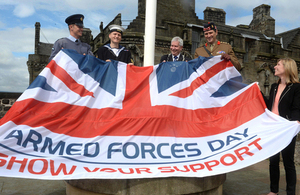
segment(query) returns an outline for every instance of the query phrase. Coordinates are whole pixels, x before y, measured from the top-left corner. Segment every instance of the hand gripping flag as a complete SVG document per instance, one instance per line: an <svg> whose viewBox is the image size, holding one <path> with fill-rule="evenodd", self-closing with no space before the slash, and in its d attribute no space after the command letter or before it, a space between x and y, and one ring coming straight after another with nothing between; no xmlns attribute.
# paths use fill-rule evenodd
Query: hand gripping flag
<svg viewBox="0 0 300 195"><path fill-rule="evenodd" d="M71 50L62 50L47 66L15 103L0 122L0 176L28 178L51 179L108 178L145 178L178 176L185 177L202 177L220 174L240 169L265 159L285 148L299 131L298 122L290 122L266 110L260 91L255 83L247 86L241 82L241 76L229 61L221 61L219 56L211 58L200 57L189 62L169 62L149 67L137 67L114 61L105 62L88 55L82 56Z"/></svg>

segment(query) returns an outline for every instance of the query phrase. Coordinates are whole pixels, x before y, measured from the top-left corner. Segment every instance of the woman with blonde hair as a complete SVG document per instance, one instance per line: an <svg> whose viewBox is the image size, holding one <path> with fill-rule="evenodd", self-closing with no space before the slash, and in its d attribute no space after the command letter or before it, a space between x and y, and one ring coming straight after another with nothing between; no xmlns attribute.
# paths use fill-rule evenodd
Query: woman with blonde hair
<svg viewBox="0 0 300 195"><path fill-rule="evenodd" d="M270 92L269 98L266 102L268 109L274 113L292 121L300 121L300 85L298 76L297 63L292 59L288 58L278 59L277 65L273 68L276 70L274 75L280 77L277 83L272 84ZM279 168L280 154L281 153L284 165L286 176L286 189L287 195L295 195L296 189L296 171L294 163L294 158L296 139L296 135L287 147L277 154L271 157L270 158L269 172L270 174L270 190L271 192L267 195L277 195L279 190L279 186L280 170Z"/></svg>

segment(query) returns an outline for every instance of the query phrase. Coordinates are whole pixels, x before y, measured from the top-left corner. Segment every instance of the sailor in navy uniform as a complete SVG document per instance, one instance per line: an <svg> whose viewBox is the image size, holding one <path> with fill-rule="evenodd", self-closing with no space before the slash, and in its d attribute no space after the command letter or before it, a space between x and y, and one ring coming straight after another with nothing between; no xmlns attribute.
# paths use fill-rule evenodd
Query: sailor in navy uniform
<svg viewBox="0 0 300 195"><path fill-rule="evenodd" d="M52 50L49 60L49 62L53 59L56 54L62 49L71 49L76 50L79 54L86 55L93 55L90 45L86 43L81 42L79 38L82 36L83 28L84 27L83 22L84 16L81 14L76 14L70 16L65 19L65 21L68 25L69 30L70 34L69 37L65 37L57 40L54 44Z"/></svg>
<svg viewBox="0 0 300 195"><path fill-rule="evenodd" d="M128 64L132 64L133 66L134 62L133 59L132 59L130 51L128 50L124 47L120 45L121 39L122 39L123 31L126 30L122 27L118 25L111 25L109 26L110 32L109 37L110 41L111 42L99 48L97 53L97 57L102 60L107 61L114 60L123 62Z"/></svg>

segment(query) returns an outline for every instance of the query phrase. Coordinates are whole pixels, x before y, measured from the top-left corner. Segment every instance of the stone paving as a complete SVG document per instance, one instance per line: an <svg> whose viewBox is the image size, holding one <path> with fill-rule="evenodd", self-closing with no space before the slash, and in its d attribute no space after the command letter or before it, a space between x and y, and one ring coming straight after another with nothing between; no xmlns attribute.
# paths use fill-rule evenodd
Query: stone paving
<svg viewBox="0 0 300 195"><path fill-rule="evenodd" d="M266 195L269 191L269 185L268 160L266 160L261 162L243 169L229 173L223 187L223 195ZM0 195L66 195L66 190L64 181L58 180L51 181L47 180L29 179L10 178L0 177ZM284 173L283 166L281 166L280 195L285 195L285 178ZM300 195L300 164L297 167L297 191L296 195Z"/></svg>
<svg viewBox="0 0 300 195"><path fill-rule="evenodd" d="M264 160L264 161L240 170L232 172L227 174L227 178L223 189L223 195L267 195L269 192L269 160ZM285 190L285 173L282 162L280 166L281 170L280 185L279 195L286 195ZM296 165L297 175L297 190L296 195L300 195L300 165Z"/></svg>

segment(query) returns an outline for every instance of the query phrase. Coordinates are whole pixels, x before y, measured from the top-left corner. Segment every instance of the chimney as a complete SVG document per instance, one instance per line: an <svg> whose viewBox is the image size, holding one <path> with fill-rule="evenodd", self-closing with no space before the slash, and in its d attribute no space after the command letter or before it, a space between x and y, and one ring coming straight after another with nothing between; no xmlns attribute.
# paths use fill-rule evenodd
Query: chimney
<svg viewBox="0 0 300 195"><path fill-rule="evenodd" d="M275 19L273 19L270 15L270 8L271 6L263 4L253 9L253 19L249 25L250 29L260 32L264 34L269 37L273 37L275 34Z"/></svg>
<svg viewBox="0 0 300 195"><path fill-rule="evenodd" d="M215 8L209 7L205 7L207 8L203 11L204 13L204 20L208 22L212 22L222 24L226 25L225 24L225 20L226 12L222 9Z"/></svg>
<svg viewBox="0 0 300 195"><path fill-rule="evenodd" d="M36 22L35 25L35 54L38 54L39 50L40 36L40 26L41 26L39 22Z"/></svg>

